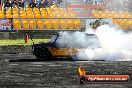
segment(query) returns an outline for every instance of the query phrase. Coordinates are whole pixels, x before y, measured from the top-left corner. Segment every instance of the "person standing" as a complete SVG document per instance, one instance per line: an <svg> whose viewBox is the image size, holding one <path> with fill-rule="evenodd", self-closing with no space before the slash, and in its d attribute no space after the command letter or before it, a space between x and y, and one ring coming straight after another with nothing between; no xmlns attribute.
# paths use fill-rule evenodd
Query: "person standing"
<svg viewBox="0 0 132 88"><path fill-rule="evenodd" d="M32 0L29 4L30 9L31 8L35 8L36 6L36 0Z"/></svg>
<svg viewBox="0 0 132 88"><path fill-rule="evenodd" d="M4 7L4 8L7 7L12 7L12 4L10 0L6 0Z"/></svg>
<svg viewBox="0 0 132 88"><path fill-rule="evenodd" d="M19 0L19 6L20 8L24 8L24 1L23 0Z"/></svg>
<svg viewBox="0 0 132 88"><path fill-rule="evenodd" d="M43 8L50 7L49 1L47 0L41 0L40 4L39 5L40 8Z"/></svg>
<svg viewBox="0 0 132 88"><path fill-rule="evenodd" d="M12 6L14 7L18 7L18 2L19 1L15 0L12 2Z"/></svg>
<svg viewBox="0 0 132 88"><path fill-rule="evenodd" d="M69 8L69 7L71 4L71 2L67 1L65 4L65 8Z"/></svg>

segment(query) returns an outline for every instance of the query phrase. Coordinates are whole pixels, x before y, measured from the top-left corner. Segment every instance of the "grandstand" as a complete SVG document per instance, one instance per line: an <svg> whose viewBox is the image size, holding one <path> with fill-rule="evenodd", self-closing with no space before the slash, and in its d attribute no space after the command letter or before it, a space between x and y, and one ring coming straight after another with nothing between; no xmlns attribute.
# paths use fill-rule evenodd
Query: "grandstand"
<svg viewBox="0 0 132 88"><path fill-rule="evenodd" d="M120 11L112 10L107 8L107 3L105 2L97 4L93 3L91 3L89 4L84 2L84 0L67 0L65 1L69 1L71 4L67 6L63 6L64 4L64 3L59 6L53 6L44 8L40 7L38 7L30 8L26 3L26 6L24 8L14 7L5 8L3 5L2 8L0 11L0 19L4 19L2 18L8 19L12 19L13 26L13 30L18 30L16 31L23 30L21 31L30 30L52 30L52 31L59 30L71 30L73 31L86 29L86 20L93 18L109 18L113 19L113 23L119 25L121 28L126 29L132 29L132 22L131 17L132 19L132 13L129 11ZM105 0L107 1L109 0Z"/></svg>
<svg viewBox="0 0 132 88"><path fill-rule="evenodd" d="M9 18L13 19L13 24L14 30L36 30L41 29L39 30L56 29L81 29L81 26L85 24L83 19L83 21L77 18L87 17L85 18L131 18L132 16L132 14L128 11L109 11L103 10L107 7L103 7L102 9L101 5L88 5L83 1L69 0L69 3L70 1L72 5L68 6L71 8L54 7L42 8L36 8L38 7L32 8L28 7L22 8L16 8L16 7L5 9L6 8L1 9L0 14L0 18ZM126 29L130 27L132 23L132 20L130 19L113 19L113 23L117 24ZM101 9L101 10L99 9L100 7ZM73 19L74 18L76 19Z"/></svg>
<svg viewBox="0 0 132 88"><path fill-rule="evenodd" d="M132 16L132 13L128 11L94 11L93 9L92 13L94 17L99 18L113 18L113 23L119 25L121 28L126 29L130 29L132 26L132 18L131 20Z"/></svg>
<svg viewBox="0 0 132 88"><path fill-rule="evenodd" d="M123 0L119 2L119 0L101 0L103 1L102 4L97 5L93 5L86 3L80 1L82 0L75 1L77 0L70 0L74 5L69 6L75 9L73 10L76 10L78 15L80 16L78 17L82 17L80 18L85 17L86 19L93 18L111 18L113 21L113 23L124 29L128 30L132 30L132 15L131 11L129 7L130 7L130 4L128 3L132 3L131 2ZM84 24L86 23L83 21L80 21L85 23L82 24ZM121 8L118 7L123 7ZM87 0L83 0L85 1Z"/></svg>
<svg viewBox="0 0 132 88"><path fill-rule="evenodd" d="M20 29L24 29L25 30L29 29L33 30L34 29L79 29L80 27L80 20L78 19L70 19L71 18L76 18L76 13L72 10L74 9L68 8L69 9L63 8L27 8L23 9L13 8L9 8L11 9L6 9L4 13L4 10L1 10L0 13L0 18L12 18L13 20L14 29L16 30ZM68 19L64 19L66 18L70 18Z"/></svg>
<svg viewBox="0 0 132 88"><path fill-rule="evenodd" d="M64 8L60 7L62 8L55 6L53 8L53 6L45 8L40 8L36 7L34 8L30 8L30 7L26 5L27 6L23 8L15 7L10 7L6 8L4 5L3 7L0 11L0 18L13 19L13 27L14 29L12 30L46 30L50 29L51 31L51 29L55 30L53 29L59 30L57 29L61 30L66 29L71 30L80 29L80 27L81 23L79 19L77 19L76 12L71 8ZM76 19L71 19L71 18L75 18Z"/></svg>

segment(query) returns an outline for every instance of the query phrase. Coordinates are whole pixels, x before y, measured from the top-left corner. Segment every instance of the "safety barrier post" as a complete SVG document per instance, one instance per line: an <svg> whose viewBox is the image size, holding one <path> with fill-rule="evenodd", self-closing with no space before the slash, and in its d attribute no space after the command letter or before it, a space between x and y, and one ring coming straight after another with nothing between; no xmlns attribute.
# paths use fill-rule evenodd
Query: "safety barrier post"
<svg viewBox="0 0 132 88"><path fill-rule="evenodd" d="M25 40L26 45L28 42L29 35L26 33Z"/></svg>

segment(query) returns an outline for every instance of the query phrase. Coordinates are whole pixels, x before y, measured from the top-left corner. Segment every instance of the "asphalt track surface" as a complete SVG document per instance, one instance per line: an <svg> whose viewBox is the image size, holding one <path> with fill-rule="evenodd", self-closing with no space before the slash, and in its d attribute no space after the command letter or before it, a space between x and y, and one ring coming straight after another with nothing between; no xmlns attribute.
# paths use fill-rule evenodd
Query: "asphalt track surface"
<svg viewBox="0 0 132 88"><path fill-rule="evenodd" d="M82 85L80 84L79 83L77 79L77 70L78 66L82 65L86 70L87 74L130 74L130 75L132 79L132 62L114 62L96 61L53 61L38 61L35 56L26 54L3 54L5 55L0 55L0 88L132 88L132 82L125 84L101 84L90 84L86 83ZM10 61L14 60L13 61L13 62Z"/></svg>

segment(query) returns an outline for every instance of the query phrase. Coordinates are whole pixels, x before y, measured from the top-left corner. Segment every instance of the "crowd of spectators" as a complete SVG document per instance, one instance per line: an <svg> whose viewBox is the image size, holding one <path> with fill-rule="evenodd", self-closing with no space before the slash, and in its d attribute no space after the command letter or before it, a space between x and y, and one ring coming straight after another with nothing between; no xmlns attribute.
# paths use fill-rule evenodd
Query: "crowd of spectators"
<svg viewBox="0 0 132 88"><path fill-rule="evenodd" d="M62 0L5 0L3 3L4 7L19 7L23 8L28 6L29 7L33 8L36 7L41 8L50 7L54 5L58 6L58 5L62 3Z"/></svg>
<svg viewBox="0 0 132 88"><path fill-rule="evenodd" d="M9 0L5 0L5 2L3 2L4 7L19 7L17 6L24 8L24 1L22 0L16 1L18 0L12 0L14 1Z"/></svg>
<svg viewBox="0 0 132 88"><path fill-rule="evenodd" d="M85 0L83 1L87 4L103 4L103 0Z"/></svg>

